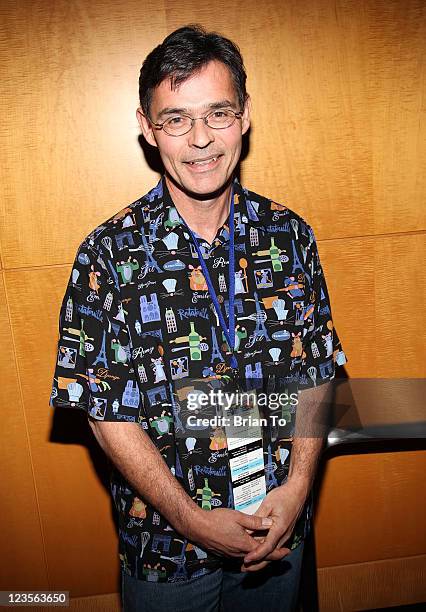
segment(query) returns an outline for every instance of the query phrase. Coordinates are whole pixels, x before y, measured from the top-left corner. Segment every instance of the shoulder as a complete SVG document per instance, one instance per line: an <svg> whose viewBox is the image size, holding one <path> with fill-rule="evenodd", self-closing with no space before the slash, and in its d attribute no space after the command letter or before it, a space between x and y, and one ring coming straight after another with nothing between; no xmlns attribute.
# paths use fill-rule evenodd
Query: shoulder
<svg viewBox="0 0 426 612"><path fill-rule="evenodd" d="M128 204L106 219L88 233L79 246L79 251L82 249L89 249L94 255L113 260L115 252L121 250L123 244L128 245L136 244L146 221L151 202L160 195L158 190L158 186L136 200Z"/></svg>
<svg viewBox="0 0 426 612"><path fill-rule="evenodd" d="M256 193L243 187L248 206L254 207L258 217L266 227L272 230L278 225L285 226L290 234L299 242L303 243L306 248L315 242L315 237L313 229L306 219L292 209L288 207L285 202L277 202L271 198Z"/></svg>

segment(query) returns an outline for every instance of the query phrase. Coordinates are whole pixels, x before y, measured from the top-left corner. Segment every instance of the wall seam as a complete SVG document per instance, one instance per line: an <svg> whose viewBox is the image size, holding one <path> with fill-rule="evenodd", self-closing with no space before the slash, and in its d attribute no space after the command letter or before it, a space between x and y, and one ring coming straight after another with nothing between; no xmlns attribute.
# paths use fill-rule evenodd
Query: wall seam
<svg viewBox="0 0 426 612"><path fill-rule="evenodd" d="M333 241L345 241L353 239L368 238L375 238L392 237L405 236L422 235L426 234L426 230L412 230L414 231L402 232L379 233L371 234L349 235L347 236L316 239L318 244ZM73 262L66 262L64 263L29 266L3 267L3 271L13 271L43 270L51 268L69 267L73 266Z"/></svg>
<svg viewBox="0 0 426 612"><path fill-rule="evenodd" d="M402 561L410 559L420 559L426 558L426 554L421 553L414 555L409 555L398 557L388 557L365 561L361 561L352 563L345 563L337 565L323 566L318 566L318 571L323 570L337 569L349 567L354 567L370 565L376 564L382 562L393 562Z"/></svg>
<svg viewBox="0 0 426 612"><path fill-rule="evenodd" d="M411 230L413 231L399 232L377 233L370 234L348 235L349 236L336 237L317 239L317 243L324 242L328 242L336 240L347 240L365 238L373 238L394 237L403 236L422 235L426 234L426 230Z"/></svg>

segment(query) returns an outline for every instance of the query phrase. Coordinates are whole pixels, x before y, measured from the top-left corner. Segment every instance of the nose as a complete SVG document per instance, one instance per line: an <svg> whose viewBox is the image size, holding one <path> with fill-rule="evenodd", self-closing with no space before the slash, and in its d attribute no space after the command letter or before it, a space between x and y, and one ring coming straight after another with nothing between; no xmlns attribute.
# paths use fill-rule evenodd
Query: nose
<svg viewBox="0 0 426 612"><path fill-rule="evenodd" d="M207 126L203 119L200 118L195 120L192 128L189 134L189 145L201 149L207 147L210 143L214 141L213 130Z"/></svg>

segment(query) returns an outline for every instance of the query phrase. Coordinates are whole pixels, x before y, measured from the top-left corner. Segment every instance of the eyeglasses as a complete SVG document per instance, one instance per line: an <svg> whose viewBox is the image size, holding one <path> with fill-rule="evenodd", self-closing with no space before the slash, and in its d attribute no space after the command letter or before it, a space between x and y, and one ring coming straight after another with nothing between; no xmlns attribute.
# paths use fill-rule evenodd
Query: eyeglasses
<svg viewBox="0 0 426 612"><path fill-rule="evenodd" d="M203 117L194 118L187 115L180 115L172 116L162 123L155 123L150 120L151 124L157 129L159 130L163 129L165 133L171 136L181 136L189 132L192 128L196 120L200 119L204 121L205 125L213 129L225 129L231 126L235 121L237 119L241 118L242 112L236 112L230 109L223 109L219 110L215 110Z"/></svg>

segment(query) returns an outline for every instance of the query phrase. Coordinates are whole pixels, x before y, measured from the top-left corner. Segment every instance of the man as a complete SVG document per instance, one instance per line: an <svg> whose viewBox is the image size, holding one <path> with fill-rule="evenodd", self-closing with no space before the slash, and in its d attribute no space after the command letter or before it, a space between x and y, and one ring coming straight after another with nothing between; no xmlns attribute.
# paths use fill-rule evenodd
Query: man
<svg viewBox="0 0 426 612"><path fill-rule="evenodd" d="M114 465L110 487L119 516L119 538L124 610L293 610L296 602L304 539L309 527L311 511L310 491L323 439L313 427L321 423L320 408L326 405L335 366L347 361L332 323L328 294L312 229L301 217L284 206L242 188L234 176L244 136L250 127L250 99L245 90L246 75L239 49L227 39L192 26L176 30L148 55L141 69L138 120L147 143L158 148L164 167L164 176L152 191L97 227L80 245L61 310L59 348L51 404L87 410L95 437ZM250 430L250 440L233 449L234 440L220 421L195 419L211 413L212 405L190 404L190 397L198 398L207 391L265 390L285 389L288 402L264 410L267 417ZM250 404L245 410L260 409Z"/></svg>

